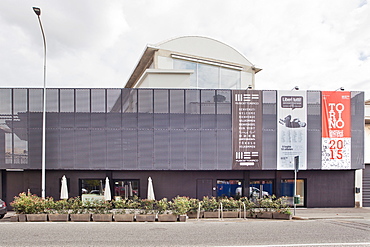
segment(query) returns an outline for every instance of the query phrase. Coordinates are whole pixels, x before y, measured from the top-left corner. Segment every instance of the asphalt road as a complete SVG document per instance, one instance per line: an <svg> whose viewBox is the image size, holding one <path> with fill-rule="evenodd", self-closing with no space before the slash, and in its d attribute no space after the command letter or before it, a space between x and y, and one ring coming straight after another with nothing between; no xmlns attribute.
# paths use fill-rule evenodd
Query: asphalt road
<svg viewBox="0 0 370 247"><path fill-rule="evenodd" d="M283 221L271 220L221 221L195 221L167 223L160 222L144 223L131 222L127 223L115 222L104 223L90 222L86 223L80 222L69 222L65 223L47 222L36 223L30 222L0 222L0 246L267 246L271 245L276 246L370 246L370 221L363 219L330 219L326 220Z"/></svg>

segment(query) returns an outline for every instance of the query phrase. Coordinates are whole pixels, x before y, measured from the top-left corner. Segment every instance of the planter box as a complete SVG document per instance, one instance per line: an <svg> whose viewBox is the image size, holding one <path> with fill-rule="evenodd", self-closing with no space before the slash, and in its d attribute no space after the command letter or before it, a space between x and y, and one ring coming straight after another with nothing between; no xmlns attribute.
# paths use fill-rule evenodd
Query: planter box
<svg viewBox="0 0 370 247"><path fill-rule="evenodd" d="M18 217L18 221L21 222L26 222L27 220L26 215L24 214L19 214Z"/></svg>
<svg viewBox="0 0 370 247"><path fill-rule="evenodd" d="M76 222L89 222L91 217L91 215L89 214L70 214L70 217L71 221Z"/></svg>
<svg viewBox="0 0 370 247"><path fill-rule="evenodd" d="M179 221L182 222L186 222L188 217L187 215L179 215Z"/></svg>
<svg viewBox="0 0 370 247"><path fill-rule="evenodd" d="M19 216L17 215L13 215L15 216L11 216L10 219L11 222L18 222L19 220Z"/></svg>
<svg viewBox="0 0 370 247"><path fill-rule="evenodd" d="M69 220L69 214L49 214L48 216L48 220L52 222L65 222Z"/></svg>
<svg viewBox="0 0 370 247"><path fill-rule="evenodd" d="M132 214L115 214L114 216L114 220L117 222L133 222L134 220L134 216L136 215Z"/></svg>
<svg viewBox="0 0 370 247"><path fill-rule="evenodd" d="M158 214L158 221L161 222L176 222L177 220L177 215L171 214Z"/></svg>
<svg viewBox="0 0 370 247"><path fill-rule="evenodd" d="M197 218L197 212L188 212L187 215L188 217L193 219L196 218ZM199 218L202 218L204 214L204 212L200 212Z"/></svg>
<svg viewBox="0 0 370 247"><path fill-rule="evenodd" d="M92 220L95 222L111 222L113 219L113 215L111 214L92 214Z"/></svg>
<svg viewBox="0 0 370 247"><path fill-rule="evenodd" d="M239 216L239 212L237 211L224 211L223 213L222 211L223 218L238 218Z"/></svg>
<svg viewBox="0 0 370 247"><path fill-rule="evenodd" d="M219 218L219 212L211 212L205 211L203 216L205 217L203 218Z"/></svg>
<svg viewBox="0 0 370 247"><path fill-rule="evenodd" d="M139 222L154 222L156 217L155 216L154 214L140 214L136 215L136 221Z"/></svg>
<svg viewBox="0 0 370 247"><path fill-rule="evenodd" d="M42 222L47 221L47 214L28 214L26 215L27 221L32 222Z"/></svg>
<svg viewBox="0 0 370 247"><path fill-rule="evenodd" d="M279 219L290 220L292 219L292 215L291 214L287 214L274 212L273 214L273 218L275 219Z"/></svg>
<svg viewBox="0 0 370 247"><path fill-rule="evenodd" d="M256 218L267 219L272 219L273 213L271 212L258 212L256 216L258 217Z"/></svg>

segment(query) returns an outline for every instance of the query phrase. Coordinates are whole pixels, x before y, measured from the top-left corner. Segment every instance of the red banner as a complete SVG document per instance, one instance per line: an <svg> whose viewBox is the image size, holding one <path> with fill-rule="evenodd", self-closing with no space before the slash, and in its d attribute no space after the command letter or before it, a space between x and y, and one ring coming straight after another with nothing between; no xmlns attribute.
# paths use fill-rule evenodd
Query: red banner
<svg viewBox="0 0 370 247"><path fill-rule="evenodd" d="M323 91L322 94L322 163L322 169L351 169L351 103L351 97L350 92L332 91Z"/></svg>

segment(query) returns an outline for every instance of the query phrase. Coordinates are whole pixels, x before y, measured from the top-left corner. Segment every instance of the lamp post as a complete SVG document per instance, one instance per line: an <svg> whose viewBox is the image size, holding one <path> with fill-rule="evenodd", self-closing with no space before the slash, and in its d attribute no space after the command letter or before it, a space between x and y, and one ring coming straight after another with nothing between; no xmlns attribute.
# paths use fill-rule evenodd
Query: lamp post
<svg viewBox="0 0 370 247"><path fill-rule="evenodd" d="M44 47L44 60L43 89L43 100L42 121L42 169L41 167L42 173L42 180L41 184L42 184L41 194L42 198L45 198L45 155L46 125L46 41L45 36L40 17L41 13L41 9L37 7L33 7L33 9L38 18L42 34Z"/></svg>

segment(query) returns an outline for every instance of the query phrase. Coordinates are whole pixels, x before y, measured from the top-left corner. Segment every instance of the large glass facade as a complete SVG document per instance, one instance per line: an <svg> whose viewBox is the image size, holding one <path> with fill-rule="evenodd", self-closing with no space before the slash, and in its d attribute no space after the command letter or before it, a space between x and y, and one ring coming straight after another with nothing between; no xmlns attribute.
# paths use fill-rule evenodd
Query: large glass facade
<svg viewBox="0 0 370 247"><path fill-rule="evenodd" d="M192 70L195 72L190 75L190 88L216 89L241 89L241 70L229 68L232 66L221 66L223 64L198 62L195 58L194 61L190 61L179 59L173 59L173 63L174 69L181 69Z"/></svg>

